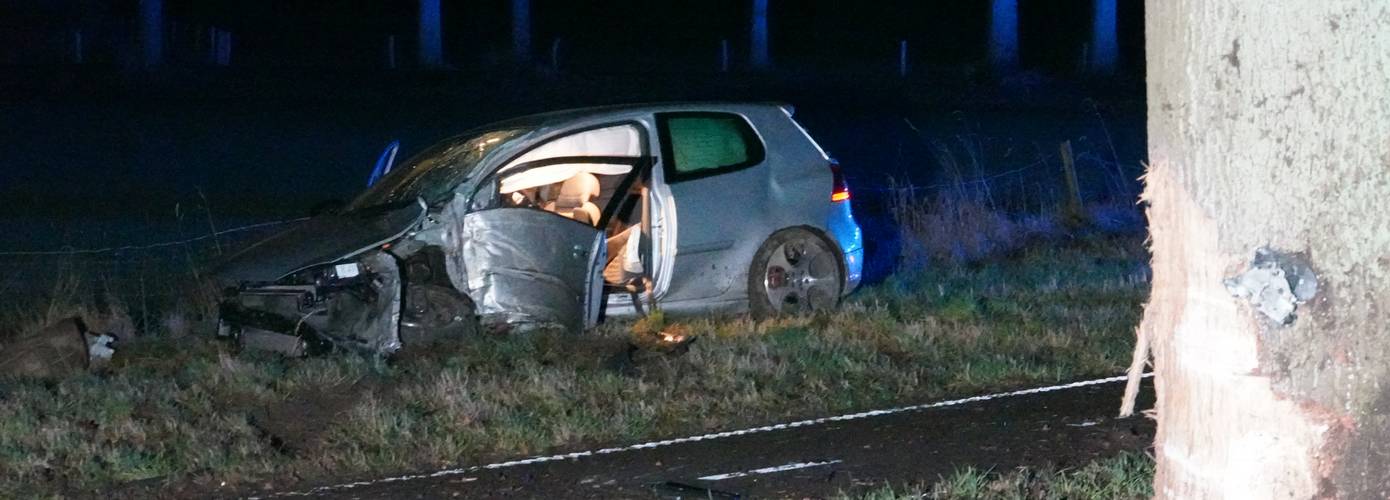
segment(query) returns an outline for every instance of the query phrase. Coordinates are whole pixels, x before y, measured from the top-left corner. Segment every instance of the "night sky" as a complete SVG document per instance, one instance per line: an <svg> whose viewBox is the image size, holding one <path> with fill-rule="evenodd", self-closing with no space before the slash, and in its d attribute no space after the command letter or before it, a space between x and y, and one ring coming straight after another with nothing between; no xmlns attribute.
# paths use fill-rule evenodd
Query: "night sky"
<svg viewBox="0 0 1390 500"><path fill-rule="evenodd" d="M1092 0L1019 0L1019 61L1024 78L992 72L987 63L991 3L985 0L848 2L825 0L769 0L771 70L748 71L752 0L594 1L531 0L532 49L529 63L513 63L511 1L442 0L444 71L416 71L417 0L164 0L163 65L144 68L139 43L139 0L0 0L0 165L0 230L16 221L45 228L26 233L69 245L71 238L51 228L95 217L137 222L140 231L187 212L186 206L210 207L221 218L253 221L297 213L321 200L355 196L382 147L399 139L406 157L440 139L491 121L548 110L612 103L694 99L786 101L797 106L798 119L846 165L851 179L866 190L894 179L932 183L944 172L928 143L972 133L996 142L1000 171L1035 160L1028 155L1064 140L1086 141L1106 157L1138 160L1144 155L1142 117L1143 42L1141 0L1118 0L1119 79L1100 78L1083 72L1083 58L1091 38ZM209 31L230 32L235 45L228 68L209 63ZM907 40L911 74L905 79L896 74L900 40ZM386 71L388 36L395 39L398 71ZM729 44L730 74L718 72L723 40ZM559 40L559 71L550 66L553 41ZM80 33L83 62L76 64L73 46ZM112 242L154 236L112 234ZM1103 114L1090 96L1109 103Z"/></svg>
<svg viewBox="0 0 1390 500"><path fill-rule="evenodd" d="M316 67L382 66L387 37L395 34L402 63L412 61L416 27L416 0L216 0L196 1L165 0L171 60L191 57L193 36L205 37L209 25L231 31L236 37L236 64L245 67ZM736 58L746 50L750 0L597 1L532 0L533 52L538 60L548 60L553 41L559 37L563 63L603 71L650 71L670 65L717 64L720 40L728 39ZM908 40L914 64L970 64L984 58L989 14L989 1L908 1L848 2L828 0L773 0L770 25L772 54L778 66L893 65L899 40ZM0 64L36 64L60 55L70 42L70 30L82 29L89 40L121 40L133 29L138 1L58 0L46 1L0 0ZM1089 39L1091 0L1020 1L1021 59L1025 67L1057 71L1074 70ZM508 1L443 1L445 58L457 67L509 58L510 6ZM1130 70L1142 59L1142 1L1119 0L1121 59ZM118 62L122 56L120 44L94 44L86 57L93 62Z"/></svg>

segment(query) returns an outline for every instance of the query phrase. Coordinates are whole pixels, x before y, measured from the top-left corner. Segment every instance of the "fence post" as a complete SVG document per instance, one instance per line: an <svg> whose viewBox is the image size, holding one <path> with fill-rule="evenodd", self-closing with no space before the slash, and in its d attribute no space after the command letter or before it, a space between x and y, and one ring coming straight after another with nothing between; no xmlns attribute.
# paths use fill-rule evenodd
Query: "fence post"
<svg viewBox="0 0 1390 500"><path fill-rule="evenodd" d="M1064 224L1073 227L1077 227L1085 223L1086 217L1083 210L1072 149L1069 140L1063 142L1059 145L1061 158L1063 179L1066 190L1066 199L1064 203L1062 217Z"/></svg>

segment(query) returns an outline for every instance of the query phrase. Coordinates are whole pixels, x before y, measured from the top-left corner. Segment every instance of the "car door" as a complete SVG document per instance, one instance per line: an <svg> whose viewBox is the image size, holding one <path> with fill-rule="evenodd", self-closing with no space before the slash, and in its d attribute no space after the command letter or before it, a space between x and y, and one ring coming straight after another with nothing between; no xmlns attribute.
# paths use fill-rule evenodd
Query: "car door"
<svg viewBox="0 0 1390 500"><path fill-rule="evenodd" d="M603 200L589 197L603 194L603 184L596 175L610 180L609 188L622 193L639 175L647 160L641 127L633 123L621 122L576 130L543 143L510 160L486 178L471 196L469 213L463 218L463 259L465 263L469 293L485 323L521 326L555 324L575 332L596 325L603 300L603 268L608 263L605 227L613 207L598 207ZM576 219L576 212L556 211L560 201L566 199L565 186L577 176L588 176L595 184L580 205L592 205L595 216ZM546 203L533 197L557 185L559 198Z"/></svg>
<svg viewBox="0 0 1390 500"><path fill-rule="evenodd" d="M468 293L476 303L478 314L489 324L502 324L522 329L556 324L570 331L580 331L596 324L602 292L602 265L607 261L604 233L596 227L532 208L498 207L472 212L464 217L463 257L467 265Z"/></svg>
<svg viewBox="0 0 1390 500"><path fill-rule="evenodd" d="M676 253L666 300L674 301L702 299L723 295L737 284L746 281L748 260L742 257L747 246L760 244L758 219L767 210L767 181L765 169L759 168L765 161L766 153L762 142L746 118L738 114L722 112L669 112L656 115L662 151L661 164L663 179L675 210Z"/></svg>

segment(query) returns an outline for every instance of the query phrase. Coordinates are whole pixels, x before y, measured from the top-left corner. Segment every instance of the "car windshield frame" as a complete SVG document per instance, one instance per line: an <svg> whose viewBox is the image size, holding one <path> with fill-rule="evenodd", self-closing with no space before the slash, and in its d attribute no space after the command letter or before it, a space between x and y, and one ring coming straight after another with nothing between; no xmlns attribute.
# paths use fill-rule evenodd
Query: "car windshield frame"
<svg viewBox="0 0 1390 500"><path fill-rule="evenodd" d="M535 128L516 126L490 129L478 132L466 133L438 142L394 168L349 204L347 211L354 211L372 207L397 204L423 199L427 205L434 205L448 199L453 190L469 178L483 161L497 148L531 132Z"/></svg>

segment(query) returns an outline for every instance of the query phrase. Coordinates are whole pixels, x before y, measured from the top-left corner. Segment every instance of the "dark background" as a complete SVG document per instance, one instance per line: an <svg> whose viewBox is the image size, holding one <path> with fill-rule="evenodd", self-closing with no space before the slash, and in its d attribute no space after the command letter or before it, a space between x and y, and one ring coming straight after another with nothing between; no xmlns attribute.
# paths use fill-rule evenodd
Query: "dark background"
<svg viewBox="0 0 1390 500"><path fill-rule="evenodd" d="M166 42L178 50L213 26L235 34L237 67L380 67L385 63L385 37L395 34L402 64L408 64L414 49L416 2L412 0L165 0ZM850 2L831 0L773 0L770 16L771 50L779 66L801 67L895 65L899 40L908 40L914 61L925 64L975 64L984 58L989 19L988 0L941 1L901 0ZM720 40L729 40L736 59L746 50L750 0L600 0L596 1L532 0L533 51L540 59L548 58L552 42L559 37L563 59L587 71L648 71L654 60L671 69L717 65ZM0 65L48 64L68 50L72 30L82 30L89 43L87 61L117 65L133 58L138 1L58 0L0 0ZM1092 0L1022 0L1019 5L1022 66L1058 72L1075 71L1089 38ZM506 1L444 1L442 9L446 60L460 68L504 59L510 47L510 4ZM1142 67L1142 1L1119 0L1120 58L1128 72ZM193 59L175 49L172 58Z"/></svg>
<svg viewBox="0 0 1390 500"><path fill-rule="evenodd" d="M1114 75L1088 73L1083 62L1092 22L1091 0L1019 0L1020 67L1003 73L987 66L988 1L886 1L772 0L769 21L773 68L756 72L746 65L751 0L593 1L532 0L532 57L520 63L511 54L510 2L442 0L445 68L419 68L415 63L416 1L165 0L165 64L144 68L139 59L137 1L60 0L43 2L0 0L0 235L0 252L151 243L191 237L248 223L297 217L324 199L347 199L362 189L376 155L392 140L401 140L403 158L461 130L517 115L578 106L669 100L776 100L796 105L798 120L840 161L850 179L856 213L870 235L870 268L892 269L891 226L884 217L892 186L919 186L924 197L951 183L984 179L1000 209L1017 213L1044 212L1055 206L1060 188L1058 144L1070 140L1077 154L1084 196L1130 206L1144 155L1142 1L1119 0L1120 65ZM230 66L209 64L207 36L210 29L226 30L234 39ZM898 41L908 41L911 73L897 74ZM720 40L730 43L731 71L719 70ZM82 32L84 64L72 61L72 38ZM387 69L387 39L396 39L398 68ZM550 55L558 38L558 66Z"/></svg>

